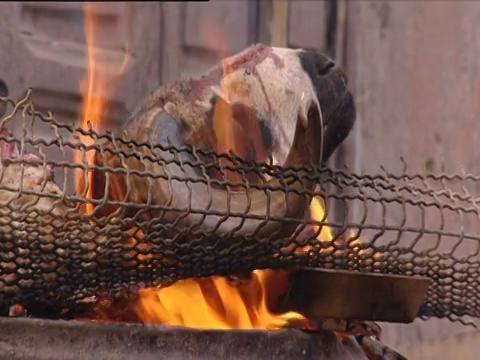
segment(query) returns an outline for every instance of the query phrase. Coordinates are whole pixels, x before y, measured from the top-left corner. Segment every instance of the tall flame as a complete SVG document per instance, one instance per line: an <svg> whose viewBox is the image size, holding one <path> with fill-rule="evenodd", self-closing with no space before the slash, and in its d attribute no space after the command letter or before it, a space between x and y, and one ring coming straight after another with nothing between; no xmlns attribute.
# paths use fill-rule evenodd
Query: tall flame
<svg viewBox="0 0 480 360"><path fill-rule="evenodd" d="M251 328L266 329L279 328L294 320L302 320L303 316L294 312L275 314L270 311L267 305L269 297L273 294L280 294L286 283L286 271L256 270L249 277L240 280L237 284L233 284L231 278L223 277L212 277L200 279L188 279L179 281L167 287L155 288L145 288L140 290L138 299L126 305L136 321L199 328L212 328L225 329L240 328L247 329ZM100 131L105 114L105 101L111 97L111 79L99 70L94 55L96 32L96 25L91 3L85 3L86 34L88 54L88 72L85 80L86 84L82 107L82 127L87 130L91 124L93 130ZM217 138L216 151L221 152L234 152L240 156L244 155L243 139L239 139L234 129L233 110L229 102L230 96L228 90L235 80L230 78L229 82L224 81L221 91L223 100L217 102L214 113L214 130ZM248 124L248 135L253 137L248 140L254 144L258 161L265 160L264 151L259 129L254 125L259 123L254 121ZM77 177L77 191L85 196L91 197L93 193L92 177L89 172L85 183L82 176ZM312 215L315 220L324 221L324 213L321 204L314 201L312 205ZM95 318L101 320L118 320L112 315L116 309L98 310ZM327 240L333 237L325 226L318 237ZM86 153L87 164L92 165L95 154L93 150ZM232 171L225 174L230 180L238 180L239 175ZM81 139L87 147L93 144L92 138L86 136ZM229 73L229 63L224 62L224 80ZM83 210L89 214L94 208L90 204ZM218 39L219 32L214 32ZM248 93L243 94L248 100ZM225 57L225 53L218 55Z"/></svg>
<svg viewBox="0 0 480 360"><path fill-rule="evenodd" d="M117 73L109 72L107 73L106 69L99 66L95 58L95 50L98 46L95 42L98 37L98 19L95 15L94 9L95 3L86 2L83 4L84 8L85 31L87 50L87 73L80 85L84 93L82 99L81 112L81 116L80 120L82 129L87 131L91 129L96 132L100 132L102 125L101 121L106 117L105 105L107 100L111 99L113 92L113 81L125 72L128 56L125 56L123 61ZM93 173L89 170L85 180L85 175L76 176L77 185L76 183L77 192L87 198L92 198L93 192ZM85 151L85 159L80 152L75 153L75 157L76 162L86 163L89 167L94 164L95 152L94 150ZM82 135L79 140L87 147L94 145L94 141L92 137L87 135ZM87 214L93 212L93 204L87 202L82 209Z"/></svg>

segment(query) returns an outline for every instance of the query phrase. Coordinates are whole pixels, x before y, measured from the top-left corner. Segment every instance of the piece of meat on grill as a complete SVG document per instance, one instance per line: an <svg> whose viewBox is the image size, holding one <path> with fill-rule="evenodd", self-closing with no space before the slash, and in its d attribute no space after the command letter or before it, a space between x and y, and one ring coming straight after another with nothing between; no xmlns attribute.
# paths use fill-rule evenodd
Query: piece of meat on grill
<svg viewBox="0 0 480 360"><path fill-rule="evenodd" d="M139 219L174 225L176 229L190 229L206 237L217 235L261 239L282 238L290 236L304 217L311 200L308 194L316 185L308 175L307 166L317 166L326 161L338 144L347 136L355 120L355 106L348 88L345 73L327 57L310 50L279 48L257 45L224 60L228 63L229 73L224 74L222 63L197 78L179 81L163 86L151 94L131 116L125 127L128 137L145 146L138 146L134 153L128 145L120 146L127 155L124 167L138 172L123 177L122 181L129 190L125 200L137 204L150 204L158 209L143 210ZM168 147L182 148L186 146L206 150L214 150L217 141L214 129L213 118L219 98L232 106L243 107L254 114L271 140L266 155L273 155L280 165L291 169L288 177L283 180L273 177L264 186L278 191L268 191L251 187L232 192L232 186L213 184L198 161L198 157L188 152L177 152ZM119 156L111 155L106 162L115 167L121 167ZM136 174L140 172L151 174L150 178ZM223 121L232 121L228 113ZM287 181L288 191L281 190ZM147 144L159 144L164 146L153 147ZM97 161L101 163L103 159L98 156Z"/></svg>

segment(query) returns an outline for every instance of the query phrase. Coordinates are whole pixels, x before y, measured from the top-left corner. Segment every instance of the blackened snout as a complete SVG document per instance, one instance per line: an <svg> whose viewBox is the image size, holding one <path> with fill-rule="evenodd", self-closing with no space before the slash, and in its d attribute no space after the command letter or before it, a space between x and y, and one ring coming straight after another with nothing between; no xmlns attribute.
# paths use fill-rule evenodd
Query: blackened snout
<svg viewBox="0 0 480 360"><path fill-rule="evenodd" d="M346 75L342 69L336 65L332 59L325 55L312 50L304 50L299 55L302 67L311 79L317 94L318 99L322 110L322 115L327 124L331 116L339 106L346 94L348 81Z"/></svg>
<svg viewBox="0 0 480 360"><path fill-rule="evenodd" d="M325 55L312 50L304 50L299 55L301 62L303 68L312 80L321 109L324 123L324 130L322 162L326 162L331 155L349 134L354 124L356 117L355 103L351 94L347 89L348 81L347 77L344 71L334 63L332 59Z"/></svg>

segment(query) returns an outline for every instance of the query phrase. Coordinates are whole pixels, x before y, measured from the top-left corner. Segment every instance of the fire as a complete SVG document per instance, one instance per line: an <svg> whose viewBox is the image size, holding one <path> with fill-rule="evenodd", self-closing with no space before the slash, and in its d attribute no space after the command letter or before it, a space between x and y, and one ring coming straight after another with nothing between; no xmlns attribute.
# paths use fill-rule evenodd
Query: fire
<svg viewBox="0 0 480 360"><path fill-rule="evenodd" d="M136 300L127 304L125 309L130 313L129 320L133 317L135 321L196 328L239 329L271 329L284 327L292 321L304 320L303 316L294 312L279 314L273 313L267 305L272 294L279 295L286 289L288 275L285 271L257 270L248 277L235 284L228 277L215 277L182 280L166 287L141 289ZM101 72L94 56L96 26L92 12L92 4L85 3L86 34L88 54L88 71L85 81L86 85L83 99L81 123L84 129L101 130L102 120L105 116L105 101L111 97L111 77ZM221 152L234 152L239 155L244 155L244 139L239 139L235 130L230 89L235 86L235 96L241 95L248 105L248 92L242 90L242 83L231 77L226 77L229 73L229 64L224 62L224 83L221 90L223 100L217 102L214 113L214 130L217 138L216 151ZM257 121L251 121L246 125L250 143L255 147L259 162L266 158ZM93 191L92 174L77 177L77 191L84 196L92 197ZM324 209L318 201L313 200L311 212L314 220L325 221ZM97 309L96 320L120 320L112 315L115 309L105 311ZM328 240L333 237L327 228L323 227L318 238ZM86 153L86 159L76 158L92 165L95 152L91 150ZM239 180L239 175L232 171L223 175L232 180ZM83 136L81 140L88 146L93 144L92 137ZM87 214L93 212L93 205L90 204L83 209ZM119 74L125 70L123 66Z"/></svg>
<svg viewBox="0 0 480 360"><path fill-rule="evenodd" d="M171 325L199 328L234 329L270 329L281 328L294 321L305 320L303 316L295 312L289 312L281 314L275 314L270 311L267 305L268 299L282 294L288 285L288 275L285 271L256 270L248 280L244 280L234 286L227 277L213 277L201 279L190 279L178 281L171 286L163 288L147 288L140 291L138 301L134 304L133 309L140 321L148 323L159 323ZM315 198L311 206L312 221L325 221L325 212L320 202ZM324 225L320 231L318 238L324 240L329 240L333 239L330 229Z"/></svg>
<svg viewBox="0 0 480 360"><path fill-rule="evenodd" d="M268 300L279 296L287 289L288 274L284 271L256 270L248 280L241 281L236 286L226 277L213 277L201 279L190 279L178 281L171 286L163 288L147 288L140 291L138 300L133 306L133 311L140 321L147 323L160 323L175 326L184 326L198 328L234 329L271 329L280 328L294 321L305 320L303 316L295 312L289 312L281 314L273 314L267 306ZM313 199L311 206L311 215L313 221L325 222L325 210L318 199ZM334 238L329 227L323 225L322 229L314 228L319 233L318 239L324 241L330 241ZM309 248L305 247L303 252Z"/></svg>
<svg viewBox="0 0 480 360"><path fill-rule="evenodd" d="M124 73L127 64L128 56L126 56L117 73L110 71L107 72L105 68L100 67L95 58L95 56L97 25L96 18L94 14L94 3L84 2L84 8L85 30L87 49L87 73L80 86L84 91L81 108L81 128L87 131L90 129L98 133L101 129L101 119L105 117L105 107L106 101L112 97L113 81ZM75 177L76 181L77 193L87 198L92 198L93 192L92 181L93 173L88 171L85 177L85 173ZM94 150L85 151L85 159L80 151L75 153L75 161L79 163L85 163L90 166L94 163L95 154ZM80 140L87 147L94 145L94 141L91 136L85 136L81 135ZM88 214L93 211L93 204L87 202L82 209L83 212Z"/></svg>
<svg viewBox="0 0 480 360"><path fill-rule="evenodd" d="M291 321L302 317L294 312L277 315L272 314L267 308L265 283L267 276L274 272L265 271L255 271L247 283L233 286L226 277L213 277L202 279L192 279L182 280L169 287L161 289L145 289L140 292L140 300L136 305L136 312L144 322L157 322L165 324L198 328L234 329L270 329L279 328Z"/></svg>

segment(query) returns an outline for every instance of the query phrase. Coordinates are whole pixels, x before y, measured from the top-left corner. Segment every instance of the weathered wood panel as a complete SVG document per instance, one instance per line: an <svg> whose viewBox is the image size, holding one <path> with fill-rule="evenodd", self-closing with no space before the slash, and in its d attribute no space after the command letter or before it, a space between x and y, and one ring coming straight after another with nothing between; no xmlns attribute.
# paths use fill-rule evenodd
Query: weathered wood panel
<svg viewBox="0 0 480 360"><path fill-rule="evenodd" d="M164 83L180 77L187 77L204 71L224 57L235 53L257 42L268 42L271 40L272 0L253 1L245 0L234 1L224 0L213 0L207 3L162 3L162 79ZM306 46L324 50L326 46L327 16L327 1L289 0L288 30L288 46ZM315 21L306 20L313 17Z"/></svg>
<svg viewBox="0 0 480 360"><path fill-rule="evenodd" d="M399 159L403 156L408 163L410 171L441 171L442 161L447 171L460 171L463 167L467 172L480 173L480 149L476 145L480 139L480 74L478 67L480 56L480 42L479 31L480 3L474 2L416 1L348 1L346 64L358 106L358 120L354 133L349 137L346 148L347 162L361 172L377 172L380 165L384 165L391 171L399 171L402 165ZM384 325L386 341L398 349L445 338L471 330L467 327L444 320L417 321L410 325ZM480 229L478 222L469 224L469 230L477 233ZM430 225L438 221L438 217L429 217ZM432 358L424 354L423 359Z"/></svg>
<svg viewBox="0 0 480 360"><path fill-rule="evenodd" d="M34 89L33 98L37 110L53 112L59 121L69 124L79 121L82 96L80 83L85 77L87 70L87 53L83 4L79 2L1 2L0 7L0 77L8 86L12 98L20 99L29 87ZM95 38L95 58L97 68L103 68L106 73L117 73L121 76L112 76L108 86L108 99L102 121L122 123L140 100L159 85L161 81L160 66L160 8L158 3L146 3L104 2L92 4L94 20L96 25ZM54 130L46 124L36 120L34 127L37 136L48 140L54 137ZM58 161L64 158L59 152L53 153L46 149L49 159ZM19 133L25 124L15 120L12 131ZM60 184L63 179L63 171L57 168L55 174ZM126 59L125 71L119 72ZM128 59L125 53L128 48Z"/></svg>
<svg viewBox="0 0 480 360"><path fill-rule="evenodd" d="M294 47L309 47L317 49L325 52L327 45L328 2L325 0L316 1L304 0L289 0L289 11L288 28L289 34L288 41L288 45Z"/></svg>
<svg viewBox="0 0 480 360"><path fill-rule="evenodd" d="M0 48L3 55L0 64L0 78L4 79L11 91L12 97L17 97L29 87L34 88L38 106L55 112L60 119L69 122L77 120L81 100L79 83L86 73L86 65L85 28L82 3L78 2L59 3L47 2L25 2L21 3L0 3ZM99 66L107 66L112 69L119 69L125 57L125 48L128 47L129 56L126 71L121 77L118 83L112 84L115 89L110 105L116 117L123 117L138 103L139 99L160 84L159 64L160 48L159 3L142 3L106 2L94 4L94 15L100 29L95 35L97 47L96 52ZM151 24L156 24L153 30Z"/></svg>
<svg viewBox="0 0 480 360"><path fill-rule="evenodd" d="M255 42L256 38L256 1L241 1L213 0L209 2L161 3L164 36L162 47L162 53L163 64L162 69L163 81L167 82L180 77L185 77L200 73L206 70L224 57L235 53Z"/></svg>

